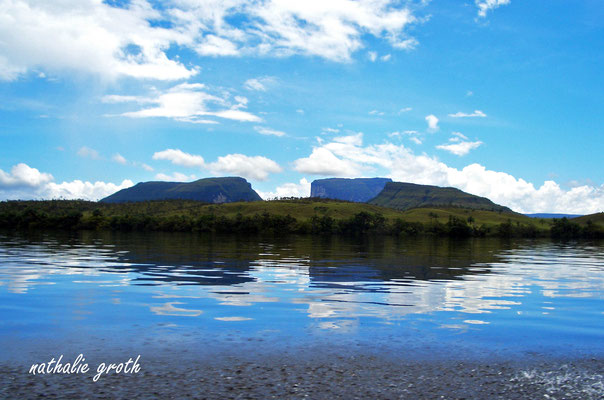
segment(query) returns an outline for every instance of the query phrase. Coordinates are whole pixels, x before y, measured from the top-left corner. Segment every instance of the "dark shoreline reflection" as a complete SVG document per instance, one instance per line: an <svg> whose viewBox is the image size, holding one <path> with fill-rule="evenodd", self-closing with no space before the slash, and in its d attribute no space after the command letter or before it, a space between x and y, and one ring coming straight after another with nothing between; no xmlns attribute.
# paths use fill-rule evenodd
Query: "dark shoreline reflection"
<svg viewBox="0 0 604 400"><path fill-rule="evenodd" d="M419 280L462 280L464 276L491 272L488 264L500 261L498 254L513 246L512 242L499 239L478 239L456 240L445 238L400 238L382 237L363 239L343 237L291 236L280 238L247 237L231 235L220 236L170 233L58 232L41 232L29 234L0 234L0 241L5 247L38 246L53 254L65 255L68 248L75 258L91 256L90 252L105 258L106 262L98 266L90 265L86 268L97 268L101 271L115 273L136 272L137 276L132 279L132 285L160 285L168 283L186 285L233 285L254 280L247 274L257 260L279 263L287 266L289 261L307 266L311 282L317 285L328 285L343 281L384 281L400 279ZM57 265L68 268L70 265Z"/></svg>
<svg viewBox="0 0 604 400"><path fill-rule="evenodd" d="M346 338L386 344L406 340L405 346L434 342L498 348L521 347L525 350L545 344L562 352L580 345L591 351L600 350L604 335L604 244L593 242L558 243L546 240L528 240L371 237L367 238L300 236L277 237L162 233L59 232L14 233L0 232L0 342L8 337L47 335L57 340L67 335L87 338L91 332L144 344L169 339L179 343L212 341L228 343L235 337L264 341L262 346L276 346L285 339L311 343L317 336L340 343Z"/></svg>

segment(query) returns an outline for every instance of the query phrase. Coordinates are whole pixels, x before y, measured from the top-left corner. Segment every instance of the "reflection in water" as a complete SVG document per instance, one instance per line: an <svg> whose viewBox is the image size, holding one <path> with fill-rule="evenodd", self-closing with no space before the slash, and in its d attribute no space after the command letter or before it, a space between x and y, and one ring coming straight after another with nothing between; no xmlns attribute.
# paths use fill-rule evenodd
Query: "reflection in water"
<svg viewBox="0 0 604 400"><path fill-rule="evenodd" d="M29 326L74 320L120 329L133 320L142 327L161 322L173 327L201 318L207 328L216 331L252 323L258 329L275 329L291 332L306 328L369 336L381 325L389 336L408 331L411 326L421 331L413 317L421 317L438 330L463 332L477 330L492 338L496 336L490 327L520 335L524 339L567 331L570 324L579 325L572 333L586 344L603 339L604 271L604 247L596 244L558 244L546 241L527 241L513 242L491 239L466 240L377 238L362 241L343 238L293 237L270 239L229 236L217 237L187 234L46 233L35 236L21 236L4 233L0 237L0 315L12 331L27 331Z"/></svg>

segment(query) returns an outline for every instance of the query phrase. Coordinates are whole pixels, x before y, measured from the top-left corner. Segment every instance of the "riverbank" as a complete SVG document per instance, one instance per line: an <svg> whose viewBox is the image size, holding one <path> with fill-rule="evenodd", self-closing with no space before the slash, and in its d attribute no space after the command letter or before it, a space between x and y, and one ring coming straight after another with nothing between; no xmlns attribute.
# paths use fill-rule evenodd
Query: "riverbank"
<svg viewBox="0 0 604 400"><path fill-rule="evenodd" d="M531 218L517 213L456 208L419 208L403 211L361 203L355 203L321 199L291 199L285 200L213 204L208 204L194 201L176 200L110 204L82 201L55 200L49 201L14 201L0 202L0 228L25 230L40 229L132 231L197 232L248 234L314 234L325 235L336 234L360 236L369 235L471 237L505 237L604 238L604 227L596 217L594 221L585 217L577 222L564 218L559 220Z"/></svg>
<svg viewBox="0 0 604 400"><path fill-rule="evenodd" d="M27 374L26 367L0 365L0 397L8 399L67 398L109 399L116 398L140 398L265 399L269 398L288 399L310 398L315 399L366 399L535 399L539 398L590 399L601 399L604 394L602 375L604 359L579 359L575 360L533 359L491 362L399 359L384 355L359 354L343 356L327 352L321 355L275 355L260 357L235 356L189 360L145 358L140 374L133 375L108 375L93 383L92 376L70 375L55 375L35 376Z"/></svg>

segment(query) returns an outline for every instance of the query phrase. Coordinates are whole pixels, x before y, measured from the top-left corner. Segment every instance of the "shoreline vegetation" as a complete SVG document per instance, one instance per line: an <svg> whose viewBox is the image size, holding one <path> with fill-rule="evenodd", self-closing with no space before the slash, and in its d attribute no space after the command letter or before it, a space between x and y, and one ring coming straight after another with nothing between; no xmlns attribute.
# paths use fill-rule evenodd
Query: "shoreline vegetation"
<svg viewBox="0 0 604 400"><path fill-rule="evenodd" d="M212 204L189 200L163 200L121 203L106 203L78 200L0 201L0 228L25 230L36 229L140 231L284 234L318 234L417 236L471 237L550 237L556 239L591 238L604 238L604 213L594 214L577 218L546 219L532 218L512 212L477 210L466 208L416 208L404 211L362 203L357 203L319 198L290 198L279 200Z"/></svg>

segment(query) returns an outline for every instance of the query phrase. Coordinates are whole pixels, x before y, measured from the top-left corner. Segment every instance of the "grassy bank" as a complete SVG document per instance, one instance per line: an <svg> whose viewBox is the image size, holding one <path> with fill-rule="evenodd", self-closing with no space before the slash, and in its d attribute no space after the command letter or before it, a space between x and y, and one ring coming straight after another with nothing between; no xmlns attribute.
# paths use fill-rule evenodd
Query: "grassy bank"
<svg viewBox="0 0 604 400"><path fill-rule="evenodd" d="M373 234L407 235L479 236L525 237L604 237L604 226L596 223L580 221L536 219L513 213L453 208L434 209L423 208L401 211L368 204L316 199L293 199L285 200L215 204L178 200L112 204L82 201L55 200L51 201L8 201L0 203L0 227L7 229L72 229L130 231L162 231L240 233L273 233L348 234L356 235Z"/></svg>

